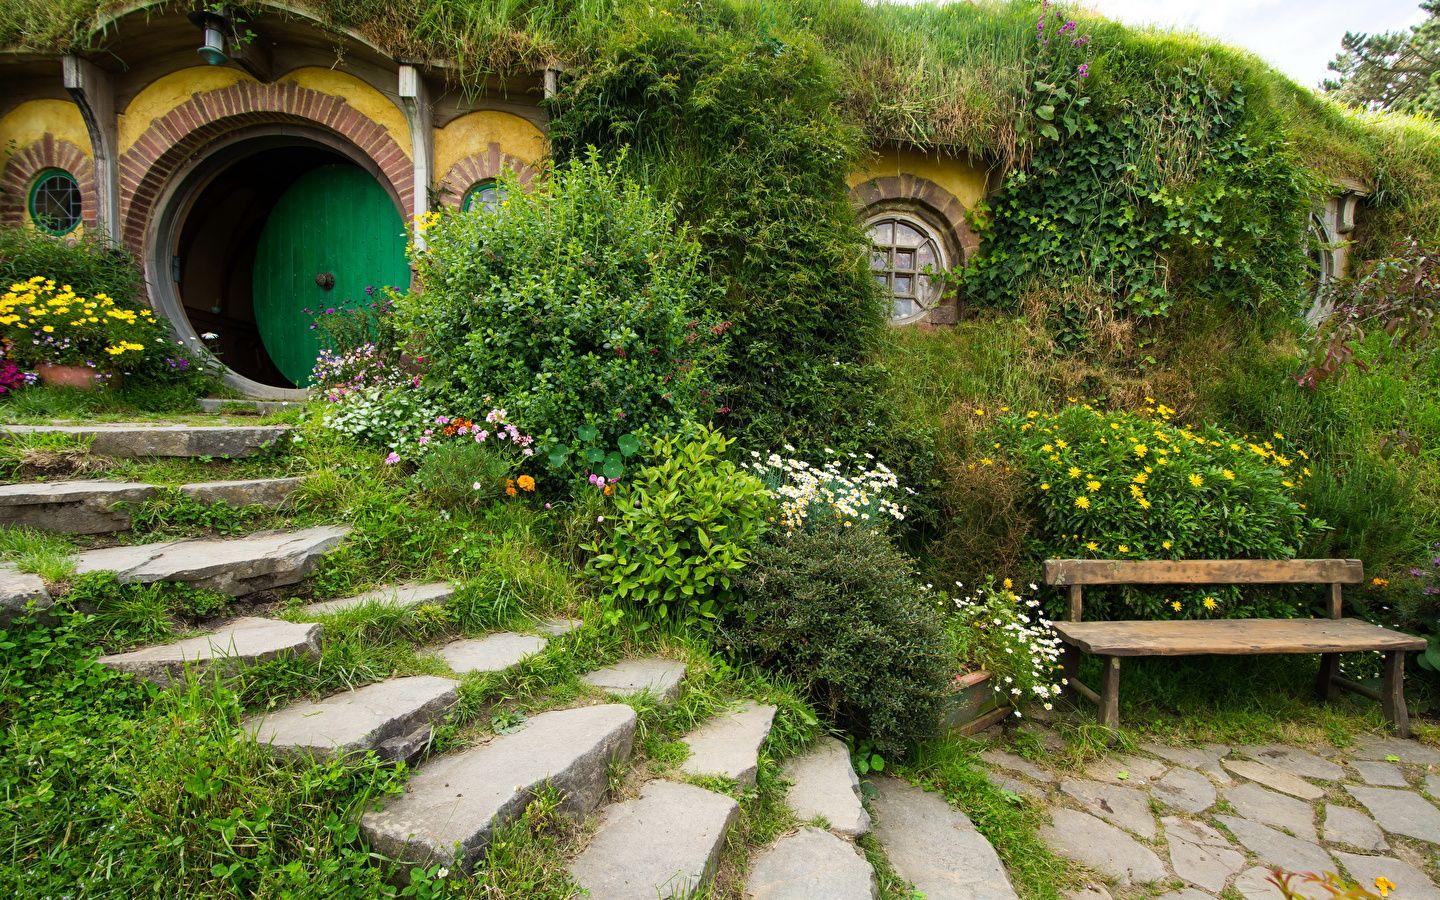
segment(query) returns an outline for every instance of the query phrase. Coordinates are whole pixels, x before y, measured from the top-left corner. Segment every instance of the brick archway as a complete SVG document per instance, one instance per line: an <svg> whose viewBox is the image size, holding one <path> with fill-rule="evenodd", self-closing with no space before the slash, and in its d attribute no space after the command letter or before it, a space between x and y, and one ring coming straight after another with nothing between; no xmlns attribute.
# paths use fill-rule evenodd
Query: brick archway
<svg viewBox="0 0 1440 900"><path fill-rule="evenodd" d="M851 200L863 218L885 208L896 209L909 208L922 213L947 232L943 236L955 265L963 265L978 248L979 240L969 223L966 207L951 193L928 179L908 174L875 178L857 185L849 190Z"/></svg>
<svg viewBox="0 0 1440 900"><path fill-rule="evenodd" d="M29 192L36 178L42 171L53 168L65 170L75 178L81 194L81 212L83 225L93 227L97 220L96 198L93 161L80 147L47 133L42 138L12 153L0 174L0 224L15 226L24 225Z"/></svg>
<svg viewBox="0 0 1440 900"><path fill-rule="evenodd" d="M320 127L342 137L370 159L381 172L407 220L414 214L413 168L409 159L385 128L362 114L340 97L311 90L289 82L269 84L243 82L224 88L197 94L152 122L137 141L119 159L122 243L138 255L144 252L145 233L157 211L155 207L168 182L205 144L238 128L260 124L291 123Z"/></svg>
<svg viewBox="0 0 1440 900"><path fill-rule="evenodd" d="M438 185L442 204L452 208L459 208L466 191L477 182L498 177L503 170L508 168L516 174L521 184L528 188L539 175L536 167L502 151L499 143L490 141L486 151L463 158L451 166Z"/></svg>

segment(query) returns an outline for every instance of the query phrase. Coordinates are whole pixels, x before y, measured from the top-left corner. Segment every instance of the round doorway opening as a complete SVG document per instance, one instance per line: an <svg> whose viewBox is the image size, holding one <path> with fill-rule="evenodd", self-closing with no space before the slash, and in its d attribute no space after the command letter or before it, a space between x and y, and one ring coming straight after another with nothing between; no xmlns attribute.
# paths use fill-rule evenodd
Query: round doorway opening
<svg viewBox="0 0 1440 900"><path fill-rule="evenodd" d="M329 311L373 303L387 287L405 290L410 284L405 228L395 201L376 176L339 149L322 144L272 136L223 147L194 169L175 191L157 243L156 268L168 267L172 319L176 311L233 374L232 382L248 394L276 396L307 385L322 342L314 321Z"/></svg>

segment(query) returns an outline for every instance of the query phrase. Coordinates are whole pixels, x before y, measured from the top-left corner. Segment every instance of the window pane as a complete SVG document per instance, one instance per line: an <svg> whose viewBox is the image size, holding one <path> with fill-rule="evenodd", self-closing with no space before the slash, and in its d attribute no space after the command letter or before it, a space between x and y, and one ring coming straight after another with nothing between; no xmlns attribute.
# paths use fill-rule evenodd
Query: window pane
<svg viewBox="0 0 1440 900"><path fill-rule="evenodd" d="M893 278L893 292L896 297L913 295L913 277L909 275L904 275L896 274Z"/></svg>
<svg viewBox="0 0 1440 900"><path fill-rule="evenodd" d="M870 266L872 270L879 271L883 271L889 268L889 257L888 252L877 247L872 249L870 259Z"/></svg>
<svg viewBox="0 0 1440 900"><path fill-rule="evenodd" d="M934 268L939 266L939 261L933 242L928 242L917 250L917 262L916 269L921 270L928 266Z"/></svg>
<svg viewBox="0 0 1440 900"><path fill-rule="evenodd" d="M878 246L886 247L893 244L893 225L889 222L883 222L875 225L871 228L869 236L872 242Z"/></svg>
<svg viewBox="0 0 1440 900"><path fill-rule="evenodd" d="M915 271L916 252L912 250L897 250L894 253L894 267L896 270Z"/></svg>
<svg viewBox="0 0 1440 900"><path fill-rule="evenodd" d="M895 247L917 247L926 241L926 237L913 228L903 223L896 222L895 227Z"/></svg>
<svg viewBox="0 0 1440 900"><path fill-rule="evenodd" d="M888 277L886 274L880 273L874 274L874 277L876 282L882 291L889 291Z"/></svg>
<svg viewBox="0 0 1440 900"><path fill-rule="evenodd" d="M870 222L867 232L871 239L870 267L880 290L891 299L891 318L902 323L916 320L939 300L943 287L943 262L936 238L919 224L891 217Z"/></svg>
<svg viewBox="0 0 1440 900"><path fill-rule="evenodd" d="M79 224L81 217L81 198L78 184L69 173L61 170L52 170L42 175L33 185L30 198L30 212L32 220L42 230L56 234L66 234Z"/></svg>

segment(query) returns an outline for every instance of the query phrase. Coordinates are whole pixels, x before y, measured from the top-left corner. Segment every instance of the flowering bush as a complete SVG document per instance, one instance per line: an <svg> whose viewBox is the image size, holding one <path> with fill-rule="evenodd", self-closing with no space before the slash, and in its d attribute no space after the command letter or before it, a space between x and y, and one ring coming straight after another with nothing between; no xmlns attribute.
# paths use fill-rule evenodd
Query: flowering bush
<svg viewBox="0 0 1440 900"><path fill-rule="evenodd" d="M419 387L421 376L408 374L394 365L374 342L368 341L342 352L324 348L319 352L311 377L311 386L329 402L336 403L355 393L370 388L384 388Z"/></svg>
<svg viewBox="0 0 1440 900"><path fill-rule="evenodd" d="M828 461L819 466L773 453L763 458L754 450L748 468L757 474L779 505L778 524L789 531L815 527L823 522L837 522L844 526L880 526L889 521L903 521L906 509L893 498L901 493L895 473L866 453L863 457L849 452L844 459L827 447ZM786 452L796 452L794 447L785 445Z"/></svg>
<svg viewBox="0 0 1440 900"><path fill-rule="evenodd" d="M1039 702L1048 711L1066 683L1060 675L1061 644L1041 610L1041 601L1036 597L1021 597L1008 578L998 587L991 577L970 593L959 597L941 596L942 605L950 614L948 625L957 658L963 667L986 670L994 675L996 688L1016 708L1026 701Z"/></svg>
<svg viewBox="0 0 1440 900"><path fill-rule="evenodd" d="M493 430L466 420L438 417L436 424L441 426L439 441L430 440L413 479L420 489L444 506L479 508L505 496L512 497L534 492L538 486L535 477L519 472L529 455L529 437L518 433L512 427Z"/></svg>
<svg viewBox="0 0 1440 900"><path fill-rule="evenodd" d="M506 198L498 209L445 213L417 223L426 233L426 249L414 251L414 265L422 288L397 300L404 333L422 336L426 384L446 409L476 408L489 396L523 422L544 424L538 444L553 462L573 476L595 471L572 446L572 437L587 425L599 432L593 444L607 460L625 434L645 439L701 417L714 391L708 368L725 328L707 319L705 299L710 291L700 267L700 249L666 204L601 162L589 159L562 168L548 182L529 192L513 180L503 185Z"/></svg>
<svg viewBox="0 0 1440 900"><path fill-rule="evenodd" d="M390 451L390 461L398 462L402 459L418 459L426 445L419 443L424 431L441 413L434 400L415 387L407 384L399 387L382 385L360 388L344 393L325 410L322 421L325 427L360 441L386 448Z"/></svg>
<svg viewBox="0 0 1440 900"><path fill-rule="evenodd" d="M0 363L0 395L12 393L20 388L36 383L37 377L34 373L24 371L12 361L6 360Z"/></svg>
<svg viewBox="0 0 1440 900"><path fill-rule="evenodd" d="M148 361L176 357L175 346L166 336L165 328L150 309L119 303L103 292L85 298L69 286L37 274L26 281L13 283L0 298L0 337L8 343L8 357L19 365L32 366L41 364L82 365L104 371L126 371L141 367Z"/></svg>
<svg viewBox="0 0 1440 900"><path fill-rule="evenodd" d="M1292 558L1307 536L1324 524L1310 517L1299 499L1301 482L1311 474L1304 450L1286 448L1282 434L1258 439L1235 436L1213 425L1192 429L1172 423L1173 410L1153 402L1140 413L1102 411L1088 404L1073 402L1057 413L1002 411L989 434L994 455L980 458L973 466L1011 466L1024 482L1035 523L1036 555L1048 557L1142 559L1225 558ZM1249 616L1294 612L1294 605L1282 595L1224 589L1198 593L1120 591L1130 609L1144 617ZM983 419L987 411L977 408L972 414Z"/></svg>

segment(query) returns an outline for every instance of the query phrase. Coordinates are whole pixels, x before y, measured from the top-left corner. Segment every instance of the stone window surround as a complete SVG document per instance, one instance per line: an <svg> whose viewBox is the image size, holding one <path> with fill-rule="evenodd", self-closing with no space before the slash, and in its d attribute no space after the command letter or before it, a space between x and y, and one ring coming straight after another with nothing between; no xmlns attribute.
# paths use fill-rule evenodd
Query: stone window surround
<svg viewBox="0 0 1440 900"><path fill-rule="evenodd" d="M64 170L75 179L81 194L81 222L84 227L93 227L96 223L94 168L92 160L77 146L47 133L40 139L12 153L0 173L0 225L19 226L28 222L28 207L31 190L37 177L49 170Z"/></svg>
<svg viewBox="0 0 1440 900"><path fill-rule="evenodd" d="M481 182L497 179L506 168L514 172L522 186L529 187L540 174L536 167L502 151L499 142L490 142L485 151L462 158L451 166L437 185L438 203L450 208L459 209L467 192Z"/></svg>

